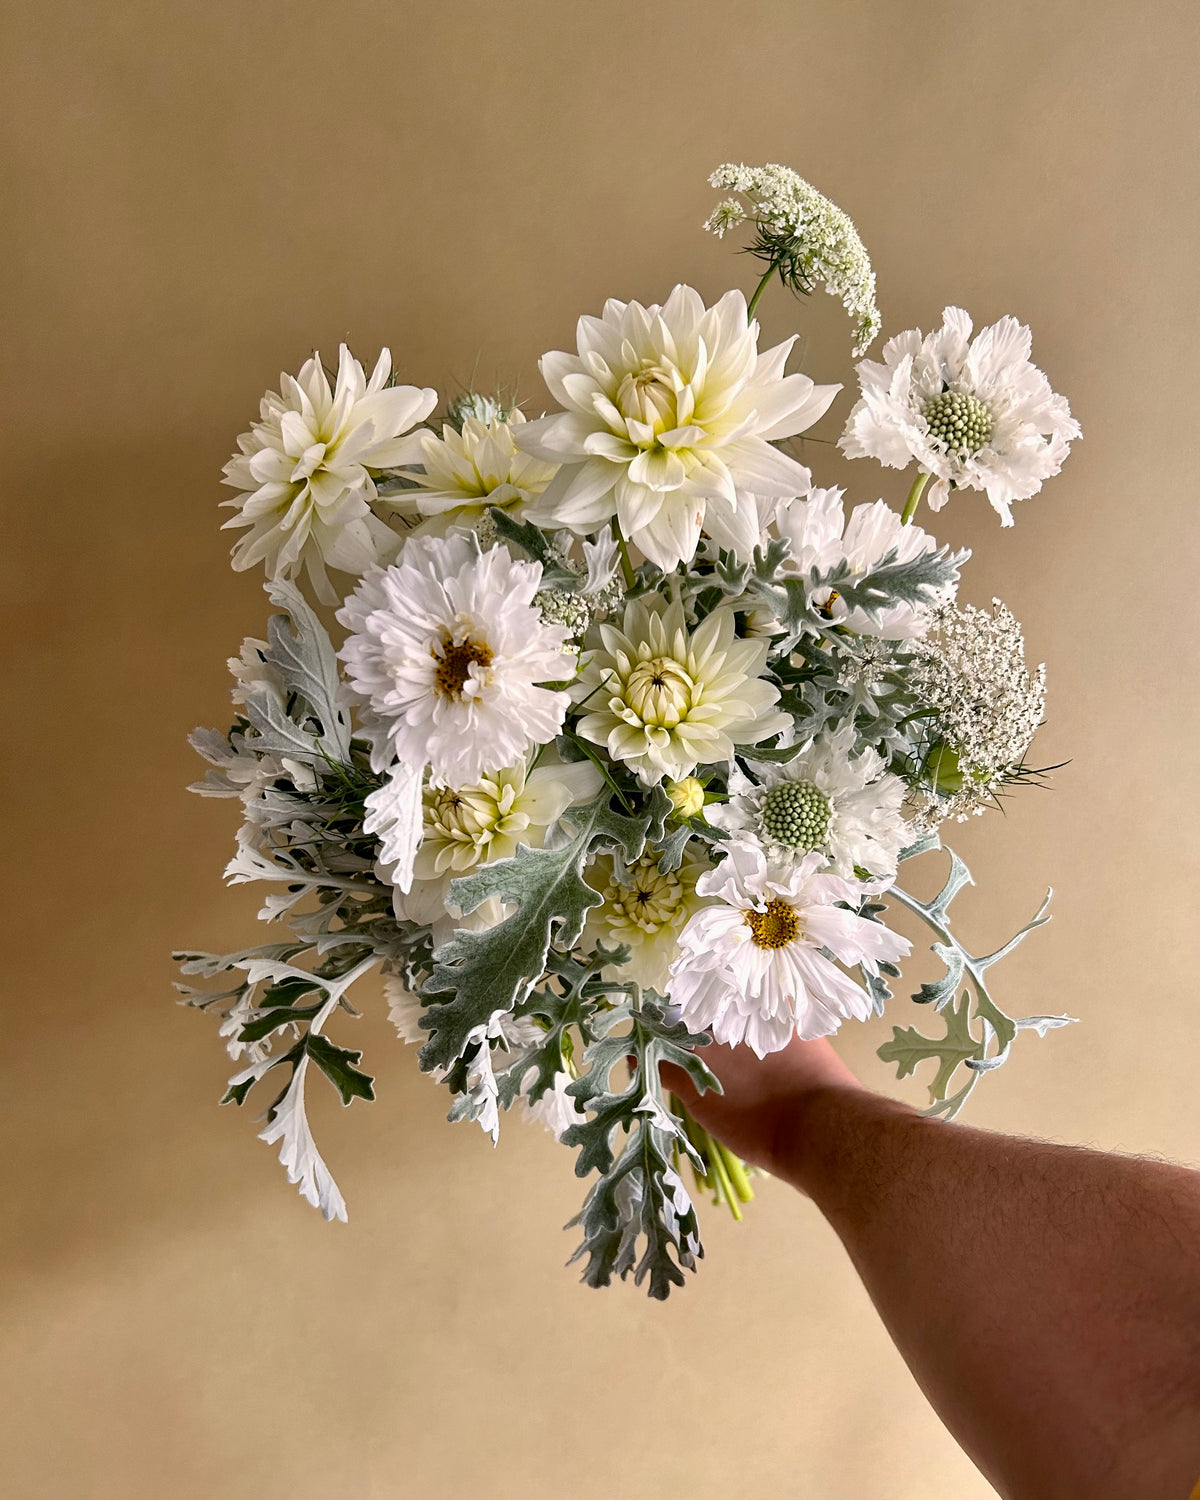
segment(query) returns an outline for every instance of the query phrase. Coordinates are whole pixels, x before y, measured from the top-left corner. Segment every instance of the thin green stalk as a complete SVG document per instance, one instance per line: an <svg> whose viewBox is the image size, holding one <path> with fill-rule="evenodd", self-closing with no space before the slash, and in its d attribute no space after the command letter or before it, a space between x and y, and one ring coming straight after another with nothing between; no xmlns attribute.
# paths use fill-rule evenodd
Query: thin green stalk
<svg viewBox="0 0 1200 1500"><path fill-rule="evenodd" d="M613 534L617 542L622 572L626 588L631 589L635 586L636 580L626 541L620 529L617 518L614 516L611 523Z"/></svg>
<svg viewBox="0 0 1200 1500"><path fill-rule="evenodd" d="M709 1137L707 1144L707 1151L711 1172L715 1177L732 1215L736 1222L743 1218L738 1195L731 1181L721 1152L714 1148L714 1144Z"/></svg>
<svg viewBox="0 0 1200 1500"><path fill-rule="evenodd" d="M908 524L912 521L925 486L931 476L925 472L919 472L912 485L901 516L902 524Z"/></svg>
<svg viewBox="0 0 1200 1500"><path fill-rule="evenodd" d="M722 1156L723 1164L740 1201L744 1203L753 1201L754 1193L744 1165L739 1157L720 1142L713 1143Z"/></svg>
<svg viewBox="0 0 1200 1500"><path fill-rule="evenodd" d="M748 304L747 311L748 322L753 318L756 307L766 287L778 269L776 264L772 263L759 282Z"/></svg>

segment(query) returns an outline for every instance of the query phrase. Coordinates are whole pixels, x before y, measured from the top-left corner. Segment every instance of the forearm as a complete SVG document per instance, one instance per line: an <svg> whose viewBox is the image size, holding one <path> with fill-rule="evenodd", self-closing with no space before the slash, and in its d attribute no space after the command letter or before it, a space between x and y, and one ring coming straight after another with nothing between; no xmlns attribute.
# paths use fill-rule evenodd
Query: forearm
<svg viewBox="0 0 1200 1500"><path fill-rule="evenodd" d="M1200 1473L1200 1175L1166 1165L1026 1141L932 1121L858 1088L816 1089L779 1115L773 1169L812 1197L841 1237L893 1338L943 1420L1001 1494L1019 1500L1186 1498Z"/></svg>

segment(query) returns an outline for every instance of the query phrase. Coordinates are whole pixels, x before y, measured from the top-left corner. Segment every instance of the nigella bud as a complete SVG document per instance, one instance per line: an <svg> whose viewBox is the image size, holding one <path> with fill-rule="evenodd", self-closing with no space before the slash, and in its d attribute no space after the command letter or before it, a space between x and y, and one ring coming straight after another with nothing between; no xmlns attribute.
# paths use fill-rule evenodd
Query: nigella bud
<svg viewBox="0 0 1200 1500"><path fill-rule="evenodd" d="M450 400L447 411L447 421L460 432L467 418L474 418L486 426L495 421L508 422L512 415L513 408L502 400L498 395L490 397L474 391L466 391Z"/></svg>

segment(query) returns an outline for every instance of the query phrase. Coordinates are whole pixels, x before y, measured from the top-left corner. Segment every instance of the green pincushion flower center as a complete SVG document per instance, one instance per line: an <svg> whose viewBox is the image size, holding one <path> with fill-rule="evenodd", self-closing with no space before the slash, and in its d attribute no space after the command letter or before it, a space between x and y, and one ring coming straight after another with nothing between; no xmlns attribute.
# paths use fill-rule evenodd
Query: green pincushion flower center
<svg viewBox="0 0 1200 1500"><path fill-rule="evenodd" d="M830 803L824 794L811 782L799 780L785 783L772 789L761 803L760 820L763 832L776 842L790 849L807 852L822 845L828 834L831 817Z"/></svg>
<svg viewBox="0 0 1200 1500"><path fill-rule="evenodd" d="M946 391L926 401L922 409L931 436L940 440L951 450L965 456L979 451L991 438L994 425L992 416L987 406L974 397L960 392Z"/></svg>

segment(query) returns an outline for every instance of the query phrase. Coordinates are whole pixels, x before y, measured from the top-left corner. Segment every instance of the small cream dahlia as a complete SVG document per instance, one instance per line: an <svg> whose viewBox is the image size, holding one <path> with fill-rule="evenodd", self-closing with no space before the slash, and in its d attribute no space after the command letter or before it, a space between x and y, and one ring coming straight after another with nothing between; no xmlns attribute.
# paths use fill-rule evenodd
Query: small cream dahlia
<svg viewBox="0 0 1200 1500"><path fill-rule="evenodd" d="M429 765L432 784L463 788L479 782L486 772L518 762L530 746L550 742L561 727L568 703L567 693L537 685L570 676L575 656L565 650L567 631L544 623L532 601L540 585L541 565L535 562L516 562L500 545L481 554L473 535L446 536L410 538L397 563L366 575L336 617L350 633L339 653L352 690L366 710L361 728L372 741L372 766L381 771L396 761L415 767Z"/></svg>
<svg viewBox="0 0 1200 1500"><path fill-rule="evenodd" d="M603 781L592 762L542 764L529 772L524 761L487 775L475 784L457 788L427 786L424 793L422 838L414 863L413 891L396 899L397 916L433 926L446 916L450 883L480 865L512 856L519 844L540 849L549 831L568 807L597 795Z"/></svg>
<svg viewBox="0 0 1200 1500"><path fill-rule="evenodd" d="M760 354L757 349L758 324L748 320L744 296L733 290L708 310L694 289L678 285L663 306L608 300L600 317L581 317L577 326L577 353L550 352L539 365L549 389L565 410L528 423L513 432L519 448L561 468L529 515L539 524L592 533L616 515L623 535L664 571L693 558L707 514L735 511L740 493L784 497L808 490L810 472L771 444L803 431L824 413L840 386L817 387L806 375L783 373L794 338Z"/></svg>
<svg viewBox="0 0 1200 1500"><path fill-rule="evenodd" d="M938 549L937 539L914 524L903 525L900 515L882 500L855 506L847 523L841 488L813 489L807 497L778 506L774 519L775 530L789 544L790 554L783 571L808 576L813 567L823 573L847 561L854 575L863 575L878 567L891 553L895 562L907 562ZM921 635L928 627L932 608L953 599L955 590L952 584L930 596L926 604L899 603L873 616L860 609L849 609L834 591L813 591L808 601L826 614L831 622L859 633L884 639L904 639Z"/></svg>
<svg viewBox="0 0 1200 1500"><path fill-rule="evenodd" d="M398 535L370 510L377 493L373 478L380 471L418 460L413 437L401 436L426 418L438 400L434 389L390 385L390 352L384 348L369 379L343 343L333 390L317 353L304 364L298 376L281 375L281 393L269 392L262 398L259 421L237 440L240 452L225 465L223 482L241 493L225 503L239 512L222 529L250 527L233 549L233 567L240 571L264 561L270 579L288 578L305 568L318 598L329 604L341 598L327 577L326 566L355 575L396 555Z"/></svg>
<svg viewBox="0 0 1200 1500"><path fill-rule="evenodd" d="M790 761L777 765L748 762L757 780L753 782L735 766L729 777L730 801L709 807L706 818L712 824L761 847L770 864L787 868L798 865L814 852L820 853L836 875L851 877L858 868L879 879L894 879L899 853L914 837L900 810L907 789L903 781L886 770L884 759L871 746L854 756L855 730L850 726L831 734L820 735Z"/></svg>
<svg viewBox="0 0 1200 1500"><path fill-rule="evenodd" d="M583 940L584 947L628 945L632 953L627 964L605 970L607 978L630 979L665 996L668 987L670 966L678 951L678 939L685 925L703 904L695 886L707 865L689 849L679 870L664 874L658 869L660 855L652 850L626 869L618 871L611 856L599 856L586 872L587 882L604 896L604 902L589 912Z"/></svg>
<svg viewBox="0 0 1200 1500"><path fill-rule="evenodd" d="M795 1034L806 1040L833 1033L847 1016L865 1021L873 1010L869 995L827 956L875 975L879 962L896 962L911 949L907 939L837 903L859 904L862 886L821 869L825 856L815 851L790 870L770 869L761 849L733 839L723 862L698 880L699 895L718 898L695 915L681 933L679 955L672 966L669 997L680 1019L694 1031L710 1029L715 1040L731 1046L746 1042L759 1057L784 1048Z"/></svg>
<svg viewBox="0 0 1200 1500"><path fill-rule="evenodd" d="M518 517L542 494L556 467L519 450L514 442L513 429L526 421L520 410L513 410L507 418L497 416L486 423L471 415L465 417L460 431L447 422L440 437L428 431L417 435L418 461L424 471L409 474L418 488L392 500L415 504L421 514L428 517L452 513L456 522L481 517L486 507L497 506Z"/></svg>
<svg viewBox="0 0 1200 1500"><path fill-rule="evenodd" d="M715 610L690 631L681 604L649 596L628 603L621 625L600 625L601 646L586 654L584 667L571 692L584 713L577 727L582 737L605 747L612 759L627 762L646 786L665 777L679 781L700 765L730 760L736 745L758 743L790 727L790 716L773 708L780 690L759 675L764 669L770 641L737 639L735 613L726 606Z"/></svg>
<svg viewBox="0 0 1200 1500"><path fill-rule="evenodd" d="M1031 331L1010 315L983 330L971 341L972 321L962 308L946 307L941 328L923 338L919 329L907 330L885 344L882 364L864 360L857 366L862 396L851 412L839 445L850 458L871 456L887 467L905 468L914 460L935 479L926 496L931 510L940 510L954 487L983 490L1005 526L1012 525L1011 503L1037 494L1046 479L1058 473L1080 431L1065 398L1053 392L1044 374L1030 362Z"/></svg>

